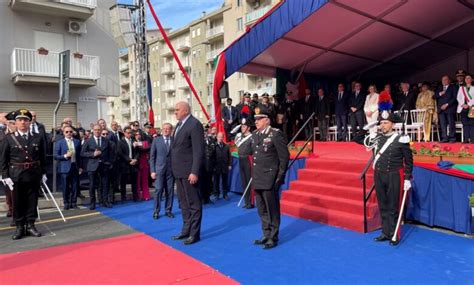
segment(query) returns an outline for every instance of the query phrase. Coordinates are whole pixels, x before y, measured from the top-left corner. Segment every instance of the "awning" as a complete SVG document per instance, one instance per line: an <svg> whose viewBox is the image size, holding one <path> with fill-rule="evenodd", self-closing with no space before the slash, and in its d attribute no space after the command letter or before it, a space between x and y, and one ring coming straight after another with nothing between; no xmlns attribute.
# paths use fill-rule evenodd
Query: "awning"
<svg viewBox="0 0 474 285"><path fill-rule="evenodd" d="M395 77L420 71L452 56L471 50L474 45L474 2L469 0L291 0L286 0L229 47L225 51L225 78L237 71L265 76L274 76L277 68L292 70L306 65L305 72L315 74L350 78L355 77Z"/></svg>

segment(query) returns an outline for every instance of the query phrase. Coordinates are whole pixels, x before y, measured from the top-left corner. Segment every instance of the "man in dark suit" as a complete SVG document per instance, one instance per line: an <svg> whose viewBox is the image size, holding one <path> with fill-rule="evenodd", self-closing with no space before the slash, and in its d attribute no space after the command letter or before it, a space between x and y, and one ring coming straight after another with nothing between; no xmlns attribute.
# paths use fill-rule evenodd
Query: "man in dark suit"
<svg viewBox="0 0 474 285"><path fill-rule="evenodd" d="M257 130L253 132L250 144L242 144L241 147L244 154L253 155L253 162L252 185L255 190L256 202L262 226L263 238L253 241L257 245L263 245L263 249L269 249L277 246L279 233L280 217L279 190L284 181L289 160L289 153L285 137L281 131L277 129L271 128L268 114L256 109L254 118Z"/></svg>
<svg viewBox="0 0 474 285"><path fill-rule="evenodd" d="M216 135L217 129L208 125L204 127L206 133L205 136L205 157L204 166L202 169L200 181L200 191L201 199L203 204L208 204L213 203L210 198L211 194L214 193L213 188L214 188L213 181L215 171L216 155L216 148L217 142Z"/></svg>
<svg viewBox="0 0 474 285"><path fill-rule="evenodd" d="M355 82L354 87L354 92L352 92L350 98L349 97L350 116L351 130L353 134L356 134L357 132L362 130L365 123L364 120L365 120L364 107L366 96L361 90L362 86L360 82Z"/></svg>
<svg viewBox="0 0 474 285"><path fill-rule="evenodd" d="M195 118L191 115L190 105L186 102L178 102L175 107L175 115L178 121L173 140L171 151L172 170L176 181L180 207L182 211L183 221L183 226L180 234L173 237L174 240L185 239L184 244L187 245L200 241L200 234L202 214L202 204L199 195L199 186L198 181L204 159L204 132L202 124Z"/></svg>
<svg viewBox="0 0 474 285"><path fill-rule="evenodd" d="M231 98L227 98L226 102L226 106L222 106L222 118L224 121L224 127L228 136L232 136L233 138L233 134L231 134L231 130L236 126L239 120L239 111L236 107L232 106L232 100Z"/></svg>
<svg viewBox="0 0 474 285"><path fill-rule="evenodd" d="M315 110L315 97L311 95L311 90L306 88L305 93L305 97L299 100L299 107L300 119L303 125ZM308 123L304 131L305 136L304 139L306 139L312 134L311 130L313 126L312 122Z"/></svg>
<svg viewBox="0 0 474 285"><path fill-rule="evenodd" d="M94 211L96 207L96 186L98 186L99 191L98 192L102 202L105 207L113 207L108 201L108 175L111 164L111 160L113 156L113 150L108 139L101 136L102 127L98 124L93 126L93 134L83 145L81 151L81 158L88 158L86 171L88 172L89 180L89 193L91 201L89 209Z"/></svg>
<svg viewBox="0 0 474 285"><path fill-rule="evenodd" d="M138 165L138 159L140 154L137 149L133 145L134 140L133 139L134 135L130 126L124 127L124 137L120 141L118 145L118 155L120 166L120 183L121 199L124 203L126 199L126 185L128 180L131 185L132 193L132 197L134 201L138 201L137 185Z"/></svg>
<svg viewBox="0 0 474 285"><path fill-rule="evenodd" d="M457 106L457 96L456 87L450 84L449 76L444 75L441 80L442 84L443 85L439 86L435 93L434 98L437 102L438 118L439 118L441 135L441 142L448 142L454 143L456 142L455 131L455 117Z"/></svg>
<svg viewBox="0 0 474 285"><path fill-rule="evenodd" d="M120 178L120 163L119 159L116 159L111 167L109 179L110 185L109 201L114 204L115 197L115 193L119 192ZM108 132L108 136L109 140L115 144L115 154L117 158L118 156L119 143L123 137L123 133L119 130L119 126L116 121L112 121L110 131Z"/></svg>
<svg viewBox="0 0 474 285"><path fill-rule="evenodd" d="M73 138L73 128L67 125L63 130L64 138L56 143L54 153L54 159L58 161L58 172L61 178L61 186L63 194L64 208L65 210L77 208L77 193L79 173L82 173L80 157L81 149L81 145L79 140Z"/></svg>
<svg viewBox="0 0 474 285"><path fill-rule="evenodd" d="M265 93L262 94L261 99L262 97L262 102L257 105L260 109L261 110L263 110L268 113L270 118L272 122L274 122L276 118L276 112L274 104L270 102L269 94L265 92Z"/></svg>
<svg viewBox="0 0 474 285"><path fill-rule="evenodd" d="M46 133L45 126L41 123L37 122L37 118L36 113L37 112L31 111L32 116L32 120L30 126L30 132L38 134L44 141L45 143L44 142L45 152L47 149L47 143L48 141Z"/></svg>
<svg viewBox="0 0 474 285"><path fill-rule="evenodd" d="M151 178L156 179L155 184L154 211L153 218L158 220L161 207L161 198L164 191L165 196L165 214L167 217L174 218L172 211L174 192L174 179L171 166L171 151L172 139L171 135L172 131L172 125L166 122L162 127L162 135L154 139L152 145L150 153L150 163Z"/></svg>
<svg viewBox="0 0 474 285"><path fill-rule="evenodd" d="M410 89L410 85L406 82L402 82L401 85L401 91L396 97L394 101L395 106L394 110L405 110L410 111L416 109L416 104L417 94L416 94Z"/></svg>
<svg viewBox="0 0 474 285"><path fill-rule="evenodd" d="M13 189L13 215L16 225L16 230L12 237L13 240L21 239L24 235L31 235L37 237L42 236L35 227L35 223L37 216L38 195L41 183L47 183L45 163L44 141L38 134L30 132L30 123L32 119L31 113L25 109L21 109L15 112L16 132L6 136L3 140L2 146L0 150L0 170L3 181Z"/></svg>
<svg viewBox="0 0 474 285"><path fill-rule="evenodd" d="M15 123L15 111L7 113L3 113L4 118L0 118L2 121L3 127L0 131L0 154L4 143L6 143L6 137L11 134L15 133L17 129ZM7 212L6 217L13 217L13 195L11 190L7 186L0 182L0 190L4 190L6 200L7 208ZM14 227L16 225L14 217L9 225ZM0 171L0 176L2 175Z"/></svg>
<svg viewBox="0 0 474 285"><path fill-rule="evenodd" d="M338 83L338 90L335 102L335 112L337 128L337 141L346 141L348 132L347 125L348 121L347 116L349 112L349 99L350 95L344 89L344 83Z"/></svg>
<svg viewBox="0 0 474 285"><path fill-rule="evenodd" d="M320 134L320 141L326 141L327 137L327 132L330 115L329 106L329 100L328 96L326 96L324 91L321 87L318 91L318 98L316 101L316 114L318 121L318 126Z"/></svg>
<svg viewBox="0 0 474 285"><path fill-rule="evenodd" d="M215 191L214 195L219 198L220 194L220 184L222 180L222 186L223 190L222 195L225 200L230 200L227 194L229 190L228 179L228 174L231 167L232 160L229 146L224 142L224 134L220 132L217 135L217 144L215 149L216 157L215 163L214 182L214 191Z"/></svg>

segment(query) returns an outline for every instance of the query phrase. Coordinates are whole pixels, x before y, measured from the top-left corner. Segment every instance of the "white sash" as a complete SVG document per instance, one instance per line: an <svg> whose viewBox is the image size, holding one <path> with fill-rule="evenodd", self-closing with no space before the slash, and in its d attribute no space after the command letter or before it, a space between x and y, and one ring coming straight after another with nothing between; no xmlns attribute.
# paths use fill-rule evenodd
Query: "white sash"
<svg viewBox="0 0 474 285"><path fill-rule="evenodd" d="M237 145L235 146L240 147L240 145L241 145L251 137L253 136L251 135L249 135L243 139L239 140L240 141L235 144Z"/></svg>
<svg viewBox="0 0 474 285"><path fill-rule="evenodd" d="M380 150L376 155L373 162L373 169L375 169L376 162L377 162L380 157L385 151L394 141L398 134L399 133L394 132L390 138L388 139Z"/></svg>

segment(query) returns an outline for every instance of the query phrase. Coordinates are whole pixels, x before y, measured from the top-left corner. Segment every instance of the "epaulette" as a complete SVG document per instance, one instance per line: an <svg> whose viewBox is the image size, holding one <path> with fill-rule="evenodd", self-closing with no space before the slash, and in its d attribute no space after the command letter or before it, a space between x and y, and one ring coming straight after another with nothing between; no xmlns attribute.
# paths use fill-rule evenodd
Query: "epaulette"
<svg viewBox="0 0 474 285"><path fill-rule="evenodd" d="M399 141L401 143L407 144L410 143L411 140L409 136L405 134L402 134L401 136L400 134Z"/></svg>

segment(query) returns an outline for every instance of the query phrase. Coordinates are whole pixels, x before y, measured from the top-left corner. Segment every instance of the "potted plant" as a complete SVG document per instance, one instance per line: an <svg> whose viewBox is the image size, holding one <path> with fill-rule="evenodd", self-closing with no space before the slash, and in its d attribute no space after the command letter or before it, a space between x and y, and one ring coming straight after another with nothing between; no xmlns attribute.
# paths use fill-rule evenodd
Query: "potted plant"
<svg viewBox="0 0 474 285"><path fill-rule="evenodd" d="M48 55L49 51L43 47L41 47L37 50L38 54L43 55Z"/></svg>
<svg viewBox="0 0 474 285"><path fill-rule="evenodd" d="M83 58L83 54L77 51L74 53L73 54L74 58L81 59Z"/></svg>

